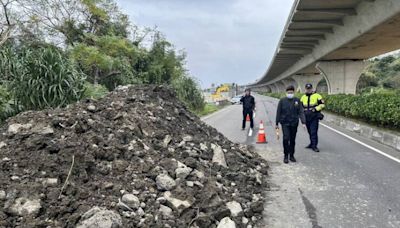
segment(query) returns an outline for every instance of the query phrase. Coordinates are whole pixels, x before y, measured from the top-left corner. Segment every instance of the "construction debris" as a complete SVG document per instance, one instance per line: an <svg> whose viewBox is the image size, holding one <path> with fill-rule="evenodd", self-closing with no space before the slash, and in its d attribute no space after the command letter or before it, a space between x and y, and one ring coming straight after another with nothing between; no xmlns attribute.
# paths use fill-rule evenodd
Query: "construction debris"
<svg viewBox="0 0 400 228"><path fill-rule="evenodd" d="M22 113L10 119L0 128L0 227L157 227L256 227L262 217L263 203L263 192L266 188L267 164L255 153L245 146L232 143L214 129L206 125L196 116L187 110L171 90L163 86L132 86L119 88L101 100L86 100L66 108L36 112L32 111Z"/></svg>

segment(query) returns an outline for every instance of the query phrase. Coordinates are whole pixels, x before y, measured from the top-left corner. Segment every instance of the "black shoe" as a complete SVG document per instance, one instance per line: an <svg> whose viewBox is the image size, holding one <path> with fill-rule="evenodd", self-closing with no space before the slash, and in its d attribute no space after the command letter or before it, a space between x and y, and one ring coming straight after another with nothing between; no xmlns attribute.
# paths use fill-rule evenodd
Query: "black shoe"
<svg viewBox="0 0 400 228"><path fill-rule="evenodd" d="M294 156L291 156L289 160L292 162L297 162L297 161Z"/></svg>
<svg viewBox="0 0 400 228"><path fill-rule="evenodd" d="M244 128L240 129L243 131L246 129Z"/></svg>
<svg viewBox="0 0 400 228"><path fill-rule="evenodd" d="M288 156L285 156L284 158L284 162L285 164L289 163Z"/></svg>
<svg viewBox="0 0 400 228"><path fill-rule="evenodd" d="M320 152L320 150L316 147L315 147L311 149L315 152Z"/></svg>
<svg viewBox="0 0 400 228"><path fill-rule="evenodd" d="M311 144L305 147L307 149L312 149L312 148Z"/></svg>

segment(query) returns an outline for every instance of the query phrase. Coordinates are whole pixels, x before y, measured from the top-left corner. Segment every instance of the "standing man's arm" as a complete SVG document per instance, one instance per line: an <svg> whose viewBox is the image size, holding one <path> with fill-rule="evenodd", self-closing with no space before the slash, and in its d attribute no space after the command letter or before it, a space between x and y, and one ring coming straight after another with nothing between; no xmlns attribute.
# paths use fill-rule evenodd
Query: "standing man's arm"
<svg viewBox="0 0 400 228"><path fill-rule="evenodd" d="M325 103L321 95L318 94L318 106L315 107L316 111L320 111L325 108Z"/></svg>
<svg viewBox="0 0 400 228"><path fill-rule="evenodd" d="M276 128L279 128L279 124L281 115L281 109L282 103L281 105L282 101L281 99L278 104L276 116Z"/></svg>
<svg viewBox="0 0 400 228"><path fill-rule="evenodd" d="M304 109L302 104L300 104L299 107L299 112L298 114L302 124L304 125L306 124L306 120L304 112Z"/></svg>
<svg viewBox="0 0 400 228"><path fill-rule="evenodd" d="M252 97L252 110L255 110L255 99L256 98Z"/></svg>

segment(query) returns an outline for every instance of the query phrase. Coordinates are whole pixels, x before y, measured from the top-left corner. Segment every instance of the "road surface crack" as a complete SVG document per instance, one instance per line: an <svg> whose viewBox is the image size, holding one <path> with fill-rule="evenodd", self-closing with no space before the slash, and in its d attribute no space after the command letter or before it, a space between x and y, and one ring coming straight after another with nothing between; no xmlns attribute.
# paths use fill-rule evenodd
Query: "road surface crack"
<svg viewBox="0 0 400 228"><path fill-rule="evenodd" d="M318 226L318 221L316 211L316 209L309 199L304 195L303 191L299 188L298 189L301 195L303 203L304 203L306 210L313 228L322 228L319 224Z"/></svg>

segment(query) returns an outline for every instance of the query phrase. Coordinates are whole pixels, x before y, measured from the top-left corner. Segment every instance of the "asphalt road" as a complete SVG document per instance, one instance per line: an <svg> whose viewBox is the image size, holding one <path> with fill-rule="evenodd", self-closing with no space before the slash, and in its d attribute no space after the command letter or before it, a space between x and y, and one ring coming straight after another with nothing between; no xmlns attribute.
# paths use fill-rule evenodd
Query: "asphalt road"
<svg viewBox="0 0 400 228"><path fill-rule="evenodd" d="M271 186L266 192L268 200L265 206L265 227L280 227L284 228L299 227L358 227L362 228L369 227L385 228L390 227L400 227L400 163L364 146L368 145L393 157L400 158L400 153L387 147L363 138L338 127L329 126L365 144L363 145L321 125L319 130L320 154L304 148L308 143L308 133L300 126L297 135L296 156L298 163L283 164L282 142L276 139L274 125L277 100L266 96L255 95L257 105L254 134L248 137L248 130L241 132L241 105L235 105L231 106L203 119L207 123L217 129L232 141L254 145L262 157L269 161L271 168L269 179ZM262 119L266 128L268 144L255 144L259 123Z"/></svg>

